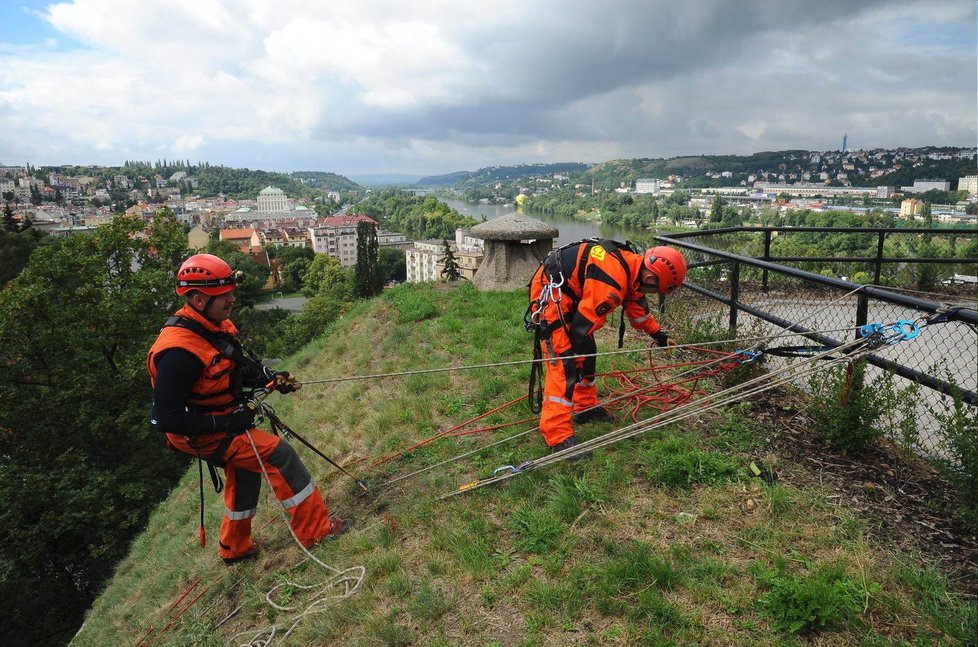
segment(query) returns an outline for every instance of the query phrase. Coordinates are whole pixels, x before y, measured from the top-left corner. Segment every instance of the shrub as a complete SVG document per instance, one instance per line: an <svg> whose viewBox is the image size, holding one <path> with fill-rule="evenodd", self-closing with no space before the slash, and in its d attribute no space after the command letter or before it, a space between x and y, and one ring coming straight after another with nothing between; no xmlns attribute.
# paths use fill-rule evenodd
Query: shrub
<svg viewBox="0 0 978 647"><path fill-rule="evenodd" d="M910 390L894 389L893 374L888 372L881 374L869 383L864 383L867 361L863 359L846 366L840 366L826 373L815 373L809 381L815 395L810 410L819 432L830 447L844 452L857 451L887 432L893 432L908 443L915 435L914 410L901 405L910 397Z"/></svg>
<svg viewBox="0 0 978 647"><path fill-rule="evenodd" d="M973 528L978 526L978 440L978 408L964 402L956 392L951 403L939 408L929 408L930 412L940 424L944 432L940 447L949 458L941 463L943 470L955 483L961 491L961 500L965 502L963 510L966 523Z"/></svg>

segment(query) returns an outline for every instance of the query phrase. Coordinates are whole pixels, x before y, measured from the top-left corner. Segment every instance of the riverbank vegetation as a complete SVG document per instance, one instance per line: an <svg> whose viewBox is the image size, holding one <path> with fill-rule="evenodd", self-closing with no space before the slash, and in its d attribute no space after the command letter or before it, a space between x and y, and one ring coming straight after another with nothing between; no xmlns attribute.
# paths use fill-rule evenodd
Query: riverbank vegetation
<svg viewBox="0 0 978 647"><path fill-rule="evenodd" d="M454 240L456 228L471 228L478 222L473 219L462 215L433 196L418 196L406 191L394 189L387 189L371 194L368 198L357 205L357 211L369 215L381 223L388 230L401 232L416 240L435 239L445 239Z"/></svg>

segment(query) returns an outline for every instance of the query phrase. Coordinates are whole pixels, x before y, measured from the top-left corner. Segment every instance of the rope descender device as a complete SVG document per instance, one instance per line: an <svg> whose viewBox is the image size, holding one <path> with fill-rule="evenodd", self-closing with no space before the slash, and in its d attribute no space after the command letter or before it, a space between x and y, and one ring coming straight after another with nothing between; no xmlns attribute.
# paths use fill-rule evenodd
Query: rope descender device
<svg viewBox="0 0 978 647"><path fill-rule="evenodd" d="M873 323L863 325L859 329L859 335L867 340L869 347L874 349L883 346L891 346L904 341L912 340L921 334L919 324L908 320L902 319L889 324Z"/></svg>

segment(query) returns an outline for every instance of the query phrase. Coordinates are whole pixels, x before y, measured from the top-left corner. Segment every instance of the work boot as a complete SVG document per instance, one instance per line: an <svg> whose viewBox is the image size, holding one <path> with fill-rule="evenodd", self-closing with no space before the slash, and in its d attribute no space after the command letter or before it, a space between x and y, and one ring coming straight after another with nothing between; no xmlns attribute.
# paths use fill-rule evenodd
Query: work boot
<svg viewBox="0 0 978 647"><path fill-rule="evenodd" d="M349 530L354 525L355 521L353 517L347 517L346 519L342 519L336 516L332 516L330 519L330 528L327 534L323 537L321 541L329 541L334 540Z"/></svg>
<svg viewBox="0 0 978 647"><path fill-rule="evenodd" d="M579 445L579 442L575 436L571 435L563 441L552 447L550 451L554 454L568 450ZM569 458L567 460L571 461L586 460L590 459L592 455L591 451L587 451Z"/></svg>
<svg viewBox="0 0 978 647"><path fill-rule="evenodd" d="M222 557L222 561L228 566L244 561L250 560L255 558L261 553L261 544L258 542L254 542L249 550L244 554L239 556L228 558Z"/></svg>
<svg viewBox="0 0 978 647"><path fill-rule="evenodd" d="M572 417L573 423L578 424L585 424L593 422L613 422L617 419L602 406L595 407L578 413L574 413Z"/></svg>

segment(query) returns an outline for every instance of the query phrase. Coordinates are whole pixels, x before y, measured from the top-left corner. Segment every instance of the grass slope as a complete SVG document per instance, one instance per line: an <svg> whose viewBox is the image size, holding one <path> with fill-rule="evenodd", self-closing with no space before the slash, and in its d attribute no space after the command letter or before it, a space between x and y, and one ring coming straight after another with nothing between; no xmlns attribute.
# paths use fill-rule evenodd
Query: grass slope
<svg viewBox="0 0 978 647"><path fill-rule="evenodd" d="M974 644L975 599L958 596L937 570L869 541L867 528L843 508L830 504L821 490L785 482L771 487L748 477L745 467L753 456L777 465L777 458L763 454L763 438L772 432L745 405L596 452L592 461L525 474L504 484L440 502L434 497L500 465L515 464L546 451L537 432L397 485L372 500L358 497L350 483L302 447L297 447L323 488L332 511L357 516L357 527L338 541L316 547L317 557L340 568L363 564L369 573L363 589L354 597L304 617L284 643L298 645L849 645ZM295 615L276 611L264 601L265 592L285 582L284 596L301 605L305 592L289 583L324 579L292 543L273 500L262 497L254 533L268 542L260 560L226 569L214 553L222 505L213 492L207 492L209 547L196 546L197 484L194 468L158 511L92 609L73 646L135 644L149 631L173 624L150 641L154 645L220 645L245 643L234 635L278 623L280 637ZM300 433L378 486L390 475L403 474L524 429L528 425L434 443L376 469L369 461L525 394L526 366L306 386L291 399L274 396L281 415ZM286 364L307 380L518 360L530 357L529 338L522 326L524 294L480 293L467 284L456 287L405 284L355 308ZM487 426L529 416L523 403L480 422ZM598 369L634 366L645 358L641 355L602 358ZM616 333L610 325L599 337L599 349L611 350ZM589 426L579 432L587 438L614 428L609 424ZM238 614L214 627L237 607Z"/></svg>

